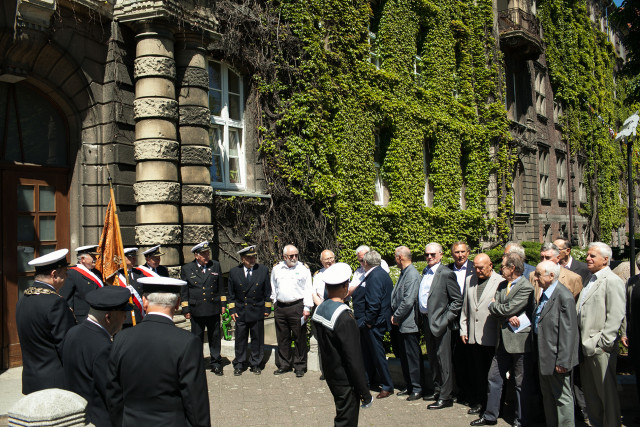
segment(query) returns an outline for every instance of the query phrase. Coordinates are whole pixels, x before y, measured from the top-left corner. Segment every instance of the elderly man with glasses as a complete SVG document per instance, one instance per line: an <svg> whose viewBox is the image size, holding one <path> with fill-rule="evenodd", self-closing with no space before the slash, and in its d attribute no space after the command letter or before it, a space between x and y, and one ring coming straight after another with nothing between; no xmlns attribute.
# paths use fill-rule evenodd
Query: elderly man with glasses
<svg viewBox="0 0 640 427"><path fill-rule="evenodd" d="M286 245L283 250L283 260L273 267L271 275L271 299L275 306L275 311L274 315L278 345L278 357L277 364L278 368L273 375L281 375L294 369L297 377L303 377L307 368L307 348L306 325L313 304L312 293L312 278L308 267L304 264L299 262L299 250L293 245ZM295 344L295 349L292 353L291 346L292 340Z"/></svg>

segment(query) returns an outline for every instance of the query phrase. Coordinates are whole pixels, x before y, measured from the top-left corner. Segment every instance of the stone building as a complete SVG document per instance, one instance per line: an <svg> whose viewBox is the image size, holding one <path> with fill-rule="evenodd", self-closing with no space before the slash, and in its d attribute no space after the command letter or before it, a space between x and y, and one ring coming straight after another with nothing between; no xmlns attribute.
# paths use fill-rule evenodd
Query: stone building
<svg viewBox="0 0 640 427"><path fill-rule="evenodd" d="M98 242L109 197L109 175L115 192L124 242L143 248L163 244L163 262L175 275L182 263L191 259L190 247L203 240L230 241L229 237L214 228L214 195L269 199L267 187L257 149L259 112L250 78L212 55L208 46L220 36L216 17L212 15L205 0L22 0L0 3L0 182L3 196L0 200L2 307L1 364L4 368L22 363L15 323L15 305L34 274L26 263L33 258L63 247L73 248ZM497 0L495 18L507 76L507 103L513 138L519 146L518 169L513 183L516 196L513 236L516 240L548 240L560 232L578 236L579 244L587 242L582 231L586 221L576 210L582 201L581 156L570 156L570 148L563 142L556 119L561 107L553 103L534 0ZM236 262L231 251L220 252L217 245L212 257L220 259L224 273ZM496 205L494 189L489 189L489 209ZM388 198L381 184L377 204ZM594 9L594 21L603 15Z"/></svg>

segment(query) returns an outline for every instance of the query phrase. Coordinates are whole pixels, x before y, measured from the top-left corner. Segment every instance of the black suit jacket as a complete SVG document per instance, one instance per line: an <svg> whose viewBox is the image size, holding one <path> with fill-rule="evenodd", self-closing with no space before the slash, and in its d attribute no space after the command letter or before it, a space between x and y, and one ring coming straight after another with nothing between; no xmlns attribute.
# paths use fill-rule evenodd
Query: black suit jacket
<svg viewBox="0 0 640 427"><path fill-rule="evenodd" d="M476 276L476 274L473 261L469 260L467 260L467 266L464 283L466 283L467 278L471 276ZM455 273L454 269L455 267L455 263L451 263L447 265L448 268ZM465 287L464 285L462 291L462 295L464 298L464 293Z"/></svg>
<svg viewBox="0 0 640 427"><path fill-rule="evenodd" d="M581 276L583 283L584 288L591 278L592 274L588 269L586 264L574 258L572 258L571 266L569 270L576 273Z"/></svg>
<svg viewBox="0 0 640 427"><path fill-rule="evenodd" d="M156 268L156 272L159 276L164 277L169 277L169 273L167 268L165 266L161 265L160 265ZM152 269L146 262L143 266L148 267L146 268Z"/></svg>
<svg viewBox="0 0 640 427"><path fill-rule="evenodd" d="M269 314L271 310L271 289L269 269L266 266L258 264L254 265L250 280L246 279L244 266L242 264L231 269L229 273L228 291L229 297L228 301L229 309L231 314L237 314L240 319L246 322L251 322L264 320L265 314Z"/></svg>
<svg viewBox="0 0 640 427"><path fill-rule="evenodd" d="M22 394L27 394L47 388L64 388L64 374L62 366L62 346L63 340L68 330L75 325L75 319L64 299L60 295L53 294L24 295L19 299L16 310L16 324L21 347L23 367L22 378ZM36 291L53 292L53 289L40 282L35 282L32 286Z"/></svg>
<svg viewBox="0 0 640 427"><path fill-rule="evenodd" d="M226 304L226 296L223 289L220 265L218 261L210 260L206 267L206 273L204 273L195 260L184 265L181 271L181 279L187 282L188 285L183 287L181 292L182 306L183 313L189 313L193 316L209 316L220 315L222 304Z"/></svg>
<svg viewBox="0 0 640 427"><path fill-rule="evenodd" d="M86 411L87 421L98 427L107 427L111 425L106 403L107 369L108 358L112 343L109 334L99 326L86 319L84 322L70 329L65 338L63 345L62 357L66 382L66 389L83 397L88 403Z"/></svg>
<svg viewBox="0 0 640 427"><path fill-rule="evenodd" d="M353 295L353 303L355 318L359 327L367 325L382 327L389 331L391 327L390 319L392 314L391 305L391 295L393 288L393 283L388 273L378 266L373 269L366 277L363 284L359 285Z"/></svg>
<svg viewBox="0 0 640 427"><path fill-rule="evenodd" d="M147 315L139 325L122 331L115 336L108 365L107 404L113 426L210 426L209 400L202 347L198 337L175 326L172 320L160 315L151 313Z"/></svg>
<svg viewBox="0 0 640 427"><path fill-rule="evenodd" d="M454 329L459 329L459 317L462 307L462 295L454 272L447 267L441 264L437 269L432 281L427 302L429 329L434 336L439 337L445 333L447 328ZM422 274L424 275L428 269L426 267Z"/></svg>
<svg viewBox="0 0 640 427"><path fill-rule="evenodd" d="M70 268L67 273L67 277L63 286L59 291L60 295L66 299L67 303L72 310L78 322L81 322L87 318L90 307L85 298L87 293L100 287L93 281L87 278L77 271ZM102 280L101 274L97 269L93 269L90 271Z"/></svg>

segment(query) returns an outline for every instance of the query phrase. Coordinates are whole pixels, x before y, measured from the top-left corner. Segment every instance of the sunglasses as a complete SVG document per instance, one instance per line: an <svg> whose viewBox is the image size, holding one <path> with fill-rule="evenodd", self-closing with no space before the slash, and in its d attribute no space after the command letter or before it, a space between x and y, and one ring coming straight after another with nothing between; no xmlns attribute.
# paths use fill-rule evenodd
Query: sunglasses
<svg viewBox="0 0 640 427"><path fill-rule="evenodd" d="M290 259L294 259L299 257L299 254L291 254L289 255L285 255L285 258Z"/></svg>
<svg viewBox="0 0 640 427"><path fill-rule="evenodd" d="M428 257L434 257L438 254L434 253L425 253L425 256Z"/></svg>

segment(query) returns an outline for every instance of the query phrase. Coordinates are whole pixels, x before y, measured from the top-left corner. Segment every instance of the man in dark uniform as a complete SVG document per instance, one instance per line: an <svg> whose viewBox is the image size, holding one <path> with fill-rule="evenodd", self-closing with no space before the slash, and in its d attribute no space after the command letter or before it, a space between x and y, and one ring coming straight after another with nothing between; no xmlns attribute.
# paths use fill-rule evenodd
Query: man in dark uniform
<svg viewBox="0 0 640 427"><path fill-rule="evenodd" d="M63 285L67 274L68 263L66 257L69 249L61 249L30 261L29 265L35 267L35 279L33 285L26 289L17 304L16 315L17 332L20 340L23 366L22 379L22 393L27 394L49 388L64 388L64 375L61 356L63 339L70 328L75 325L75 320L71 311L65 301L57 292Z"/></svg>
<svg viewBox="0 0 640 427"><path fill-rule="evenodd" d="M81 246L76 249L77 257L78 261L77 265L68 269L68 274L63 286L60 290L60 295L66 299L67 303L72 310L78 323L80 323L86 319L90 307L85 298L87 293L104 286L100 272L95 268L97 257L100 254L96 251L97 245Z"/></svg>
<svg viewBox="0 0 640 427"><path fill-rule="evenodd" d="M180 289L187 283L178 279L159 277L146 277L138 280L143 286L144 308L147 314L138 326L121 331L115 337L108 363L107 405L113 426L155 426L190 427L210 426L209 398L201 342L197 337L175 326L172 319L175 312L180 306Z"/></svg>
<svg viewBox="0 0 640 427"><path fill-rule="evenodd" d="M134 305L133 310L135 317L136 326L141 321L144 315L144 311L142 301L142 286L136 281L140 278L145 277L142 271L138 268L134 267L136 261L138 249L137 247L132 247L130 248L124 248L125 260L127 267L128 283L124 273L124 269L118 270L117 283L120 286L128 288L131 294L131 298ZM125 328L133 326L131 311L127 312L127 313L123 328Z"/></svg>
<svg viewBox="0 0 640 427"><path fill-rule="evenodd" d="M157 245L143 252L143 254L145 257L145 264L138 266L145 276L149 277L158 276L165 277L169 277L168 269L164 266L160 265L161 257L164 253L160 251L161 245Z"/></svg>
<svg viewBox="0 0 640 427"><path fill-rule="evenodd" d="M271 291L269 269L265 266L256 263L257 255L254 246L249 246L237 252L241 257L241 264L230 270L228 287L229 295L229 308L232 318L235 322L235 358L233 362L235 376L241 375L245 368L248 338L249 332L251 336L251 352L249 360L250 370L255 374L260 374L263 355L264 339L264 318L270 314L272 303L270 299Z"/></svg>
<svg viewBox="0 0 640 427"><path fill-rule="evenodd" d="M87 319L82 323L74 327L67 333L63 345L62 357L66 382L66 389L79 395L88 401L86 412L87 421L98 427L110 427L109 414L107 409L106 398L107 375L106 368L112 344L112 337L121 330L126 313L131 311L129 302L130 293L128 289L117 286L108 286L89 292L85 297L91 307Z"/></svg>
<svg viewBox="0 0 640 427"><path fill-rule="evenodd" d="M323 273L323 277L328 295L328 299L324 300L316 309L312 319L315 323L319 350L321 357L321 361L327 384L334 397L336 408L335 426L358 426L359 404L363 401L363 407L368 407L373 403L373 398L369 391L363 365L363 360L361 352L358 326L351 311L348 306L344 304L344 299L348 294L351 269L346 263L338 263L331 266Z"/></svg>
<svg viewBox="0 0 640 427"><path fill-rule="evenodd" d="M191 332L199 338L204 344L204 332L206 327L210 353L210 364L212 372L219 376L223 375L223 370L221 356L220 314L225 312L226 299L223 288L219 261L210 260L210 246L206 241L194 246L191 250L195 257L194 261L183 265L181 272L181 279L186 281L188 285L182 288L182 311L186 318L191 320Z"/></svg>

